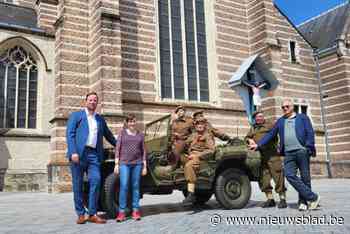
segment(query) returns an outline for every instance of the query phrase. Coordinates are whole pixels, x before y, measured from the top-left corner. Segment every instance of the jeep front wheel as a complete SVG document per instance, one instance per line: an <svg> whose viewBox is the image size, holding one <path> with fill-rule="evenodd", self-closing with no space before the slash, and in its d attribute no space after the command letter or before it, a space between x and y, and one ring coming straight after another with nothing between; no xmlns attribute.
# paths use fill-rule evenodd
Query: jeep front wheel
<svg viewBox="0 0 350 234"><path fill-rule="evenodd" d="M251 196L251 186L250 181L247 175L242 171L238 169L229 168L224 171L218 175L216 180L215 187L215 194L216 198L220 205L226 209L240 209L246 206Z"/></svg>

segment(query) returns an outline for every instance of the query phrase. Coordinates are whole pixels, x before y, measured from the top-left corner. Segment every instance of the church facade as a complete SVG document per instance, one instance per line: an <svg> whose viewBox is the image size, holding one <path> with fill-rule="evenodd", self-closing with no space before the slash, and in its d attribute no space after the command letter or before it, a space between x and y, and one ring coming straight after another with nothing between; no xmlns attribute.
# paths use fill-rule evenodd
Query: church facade
<svg viewBox="0 0 350 234"><path fill-rule="evenodd" d="M279 85L272 96L263 99L263 109L269 120L273 121L281 115L281 100L286 97L294 99L296 111L307 114L311 119L316 133L317 157L312 160L312 173L314 177L349 177L350 120L347 116L350 95L349 86L350 68L348 34L349 24L346 16L341 31L344 40L336 40L336 50L321 50L312 38L312 25L295 27L271 0L126 0L38 0L16 1L0 1L0 190L11 191L39 191L62 192L71 190L69 165L66 159L65 125L70 112L81 109L86 93L95 90L99 95L100 106L98 111L104 116L115 135L121 127L123 116L128 113L136 114L142 129L144 124L171 112L179 104L186 106L189 113L202 109L212 124L232 136L243 137L250 127L241 100L229 87L227 82L245 59L258 53L279 81ZM343 9L347 4L337 7Z"/></svg>

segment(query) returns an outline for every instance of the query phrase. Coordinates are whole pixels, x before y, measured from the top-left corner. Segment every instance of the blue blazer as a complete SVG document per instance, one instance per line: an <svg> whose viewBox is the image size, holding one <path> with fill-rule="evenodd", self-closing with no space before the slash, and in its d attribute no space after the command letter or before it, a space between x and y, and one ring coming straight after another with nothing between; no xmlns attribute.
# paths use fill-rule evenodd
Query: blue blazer
<svg viewBox="0 0 350 234"><path fill-rule="evenodd" d="M80 111L74 112L70 115L68 121L66 131L66 137L68 148L67 153L67 157L70 161L72 154L77 153L80 160L84 160L83 155L84 150L87 140L89 132L88 122L85 110L84 109ZM116 140L115 138L109 129L103 117L98 114L95 115L98 129L96 149L100 163L104 159L103 138L104 136L108 142L114 146L116 145Z"/></svg>
<svg viewBox="0 0 350 234"><path fill-rule="evenodd" d="M310 119L304 114L296 114L296 119L295 126L296 134L297 138L301 145L305 147L311 156L316 156L315 141L315 137L313 128ZM278 133L280 141L279 151L284 156L284 131L285 117L280 117L277 121L272 129L267 133L263 137L259 142L257 142L258 148L266 144L274 138Z"/></svg>

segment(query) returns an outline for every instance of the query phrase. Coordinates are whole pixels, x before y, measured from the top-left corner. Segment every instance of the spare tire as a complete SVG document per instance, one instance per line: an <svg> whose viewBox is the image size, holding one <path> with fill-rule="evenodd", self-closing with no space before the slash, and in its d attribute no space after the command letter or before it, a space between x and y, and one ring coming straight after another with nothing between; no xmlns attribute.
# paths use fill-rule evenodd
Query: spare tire
<svg viewBox="0 0 350 234"><path fill-rule="evenodd" d="M119 206L119 191L120 187L119 182L119 176L114 174L115 173L112 173L105 179L103 191L101 198L103 208L109 218L116 218L116 216ZM128 208L126 209L126 213L130 212L131 208L131 195L130 190L129 188L128 195Z"/></svg>

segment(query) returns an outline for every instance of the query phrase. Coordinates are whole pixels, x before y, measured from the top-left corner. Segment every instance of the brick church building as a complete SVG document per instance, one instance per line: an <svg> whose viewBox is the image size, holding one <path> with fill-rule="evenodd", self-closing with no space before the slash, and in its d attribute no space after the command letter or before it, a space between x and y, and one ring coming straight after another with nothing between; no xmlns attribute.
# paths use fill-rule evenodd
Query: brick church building
<svg viewBox="0 0 350 234"><path fill-rule="evenodd" d="M100 98L99 111L106 119L115 135L122 125L122 117L127 113L135 113L142 126L146 123L171 112L179 104L185 105L190 113L200 109L204 109L209 122L233 136L244 136L249 127L241 99L229 87L227 82L247 57L259 54L280 82L272 97L263 99L263 109L270 120L274 120L281 115L281 100L286 97L294 99L296 111L309 115L315 129L318 155L312 162L312 173L314 177L350 177L350 41L350 4L340 5L298 26L293 25L271 0L6 0L0 2L0 191L45 191L60 192L70 190L70 174L66 157L65 128L68 114L81 108L86 92L97 91Z"/></svg>

